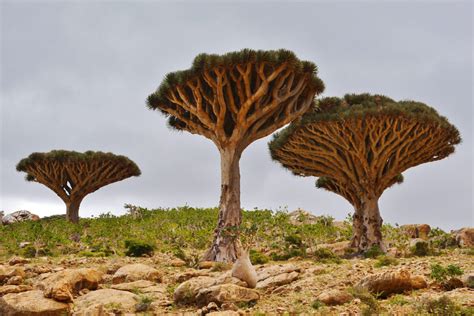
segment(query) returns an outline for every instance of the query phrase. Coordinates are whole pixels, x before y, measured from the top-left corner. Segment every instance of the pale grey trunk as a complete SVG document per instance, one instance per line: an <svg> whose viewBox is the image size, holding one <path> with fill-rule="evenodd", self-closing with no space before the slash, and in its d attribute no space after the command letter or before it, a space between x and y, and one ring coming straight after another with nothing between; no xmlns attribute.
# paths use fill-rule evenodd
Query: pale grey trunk
<svg viewBox="0 0 474 316"><path fill-rule="evenodd" d="M237 253L236 242L239 237L239 229L241 222L240 191L240 171L239 167L240 153L234 150L224 149L221 152L221 192L218 222L213 243L211 247L205 255L204 260L224 262L234 262L237 258Z"/></svg>
<svg viewBox="0 0 474 316"><path fill-rule="evenodd" d="M362 198L362 204L358 207L356 207L353 219L353 233L352 246L357 248L361 252L365 252L373 246L378 246L385 252L385 248L383 242L381 229L383 221L380 215L378 204L378 197L368 198Z"/></svg>

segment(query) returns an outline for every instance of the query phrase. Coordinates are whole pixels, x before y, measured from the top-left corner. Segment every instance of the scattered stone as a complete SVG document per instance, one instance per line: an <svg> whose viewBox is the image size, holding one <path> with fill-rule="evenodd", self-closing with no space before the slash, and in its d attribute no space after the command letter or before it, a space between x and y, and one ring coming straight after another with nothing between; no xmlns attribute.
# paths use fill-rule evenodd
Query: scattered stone
<svg viewBox="0 0 474 316"><path fill-rule="evenodd" d="M195 277L202 276L209 276L209 272L207 271L203 271L191 269L189 270L187 270L182 273L176 275L174 279L175 279L177 283L181 283Z"/></svg>
<svg viewBox="0 0 474 316"><path fill-rule="evenodd" d="M186 266L186 262L180 259L174 259L170 261L169 265L175 267L179 267Z"/></svg>
<svg viewBox="0 0 474 316"><path fill-rule="evenodd" d="M207 313L206 316L236 316L240 315L237 311L231 310L227 310L223 311L218 311Z"/></svg>
<svg viewBox="0 0 474 316"><path fill-rule="evenodd" d="M413 290L416 290L426 288L428 287L428 285L424 277L422 276L415 276L411 277L411 285Z"/></svg>
<svg viewBox="0 0 474 316"><path fill-rule="evenodd" d="M71 302L74 297L78 295L80 290L87 288L87 289L94 290L98 288L98 283L101 281L103 273L93 269L87 268L82 268L80 269L67 269L53 274L43 281L44 291L45 297L54 299L58 301Z"/></svg>
<svg viewBox="0 0 474 316"><path fill-rule="evenodd" d="M10 278L9 278L7 282L7 285L19 285L23 283L23 277L19 276L14 276Z"/></svg>
<svg viewBox="0 0 474 316"><path fill-rule="evenodd" d="M368 276L364 278L357 283L355 287L367 290L372 293L376 294L377 293L384 297L396 293L402 293L405 291L412 290L413 286L411 276L409 272L405 269L401 269L397 271L388 271L386 272ZM419 279L416 279L415 285L419 283Z"/></svg>
<svg viewBox="0 0 474 316"><path fill-rule="evenodd" d="M136 264L132 264L126 265L117 270L114 275L112 282L115 284L126 282L131 282L139 280L147 280L157 282L162 282L162 273L154 268L144 264Z"/></svg>
<svg viewBox="0 0 474 316"><path fill-rule="evenodd" d="M200 262L199 263L199 269L209 269L213 268L213 267L215 264L215 262L211 261L202 261Z"/></svg>
<svg viewBox="0 0 474 316"><path fill-rule="evenodd" d="M257 283L257 274L254 267L252 265L249 257L249 253L246 251L241 251L240 255L233 265L232 270L232 276L237 278L245 282L251 288L255 288Z"/></svg>
<svg viewBox="0 0 474 316"><path fill-rule="evenodd" d="M454 235L457 243L460 247L467 248L474 247L474 228L472 227L466 227L459 230L453 232Z"/></svg>
<svg viewBox="0 0 474 316"><path fill-rule="evenodd" d="M467 287L473 289L474 287L474 273L468 273L470 274L465 274L462 278L462 280L466 288Z"/></svg>
<svg viewBox="0 0 474 316"><path fill-rule="evenodd" d="M239 279L235 277L231 276L231 272L230 271L221 275L215 279L215 281L214 285L221 284L233 284L244 287L248 287L248 285L246 282Z"/></svg>
<svg viewBox="0 0 474 316"><path fill-rule="evenodd" d="M127 291L134 291L140 289L146 288L155 285L155 283L147 280L139 280L134 282L115 284L111 285L112 290L113 289Z"/></svg>
<svg viewBox="0 0 474 316"><path fill-rule="evenodd" d="M346 303L352 300L352 296L346 291L334 289L333 290L329 290L323 291L319 296L318 294L317 299L327 305L341 305Z"/></svg>
<svg viewBox="0 0 474 316"><path fill-rule="evenodd" d="M279 274L274 276L272 276L263 280L258 282L256 286L257 289L269 289L288 284L294 281L298 278L299 274L298 272L294 271L292 272Z"/></svg>
<svg viewBox="0 0 474 316"><path fill-rule="evenodd" d="M224 311L238 311L238 306L233 303L227 302L229 303L222 303L221 308Z"/></svg>
<svg viewBox="0 0 474 316"><path fill-rule="evenodd" d="M405 234L406 235L411 238L420 238L426 240L428 240L431 229L430 225L426 224L407 224L409 225L404 225L400 226L400 228Z"/></svg>
<svg viewBox="0 0 474 316"><path fill-rule="evenodd" d="M29 245L31 245L31 242L20 242L19 247L20 248L22 249Z"/></svg>
<svg viewBox="0 0 474 316"><path fill-rule="evenodd" d="M264 280L272 276L275 276L279 274L292 272L297 271L295 272L300 272L300 268L293 264L278 264L276 265L272 265L264 267L260 267L257 271L257 280L260 281Z"/></svg>
<svg viewBox="0 0 474 316"><path fill-rule="evenodd" d="M196 297L201 289L207 288L215 284L215 279L207 276L200 276L191 279L182 283L175 289L174 294L174 302L178 304L190 304L195 302Z"/></svg>
<svg viewBox="0 0 474 316"><path fill-rule="evenodd" d="M18 293L32 290L32 287L28 285L7 285L3 286L0 286L0 296L11 293Z"/></svg>
<svg viewBox="0 0 474 316"><path fill-rule="evenodd" d="M443 288L447 291L450 291L455 289L464 287L464 283L458 278L453 278L455 277L451 278L442 284Z"/></svg>
<svg viewBox="0 0 474 316"><path fill-rule="evenodd" d="M54 300L43 297L43 292L39 290L35 290L33 291L28 291L20 293L13 293L7 294L0 298L0 315L11 316L26 316L33 315L56 316L69 315L69 305L64 303L58 302Z"/></svg>
<svg viewBox="0 0 474 316"><path fill-rule="evenodd" d="M2 219L2 223L5 225L9 225L17 222L28 221L37 221L41 218L37 215L33 214L30 212L26 210L20 210L4 216Z"/></svg>
<svg viewBox="0 0 474 316"><path fill-rule="evenodd" d="M220 305L223 303L237 303L257 301L260 297L259 293L252 289L247 288L232 284L221 284L205 288L200 290L196 297L196 302L201 306L209 304L210 302L214 302Z"/></svg>
<svg viewBox="0 0 474 316"><path fill-rule="evenodd" d="M74 302L75 316L89 316L110 315L104 313L119 307L119 314L125 313L131 313L135 312L135 306L139 300L139 296L130 292L111 289L98 289L100 290L92 291L83 296L78 297Z"/></svg>
<svg viewBox="0 0 474 316"><path fill-rule="evenodd" d="M340 241L342 242L338 242L327 244L320 244L316 246L316 249L328 249L336 255L339 256L343 256L347 254L347 253L351 251L350 241ZM309 250L310 254L315 252L310 250L312 249Z"/></svg>
<svg viewBox="0 0 474 316"><path fill-rule="evenodd" d="M8 266L0 265L0 284L2 284L8 282L8 278L9 279L16 276L23 278L25 277L25 271L23 267L13 266Z"/></svg>
<svg viewBox="0 0 474 316"><path fill-rule="evenodd" d="M307 211L298 208L298 209L288 214L289 216L289 222L294 225L313 224L315 224L320 218L320 217L313 215Z"/></svg>
<svg viewBox="0 0 474 316"><path fill-rule="evenodd" d="M9 265L22 265L30 262L30 260L22 257L14 256L8 262Z"/></svg>

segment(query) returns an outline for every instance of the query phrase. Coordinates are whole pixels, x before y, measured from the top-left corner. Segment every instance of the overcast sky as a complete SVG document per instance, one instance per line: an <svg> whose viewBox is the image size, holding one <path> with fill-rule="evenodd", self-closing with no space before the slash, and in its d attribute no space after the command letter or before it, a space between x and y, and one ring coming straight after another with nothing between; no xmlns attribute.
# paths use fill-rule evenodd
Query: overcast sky
<svg viewBox="0 0 474 316"><path fill-rule="evenodd" d="M263 49L285 48L293 51L302 59L314 61L326 86L325 96L340 96L346 93L368 92L385 94L395 99L412 99L430 104L459 128L463 139L455 154L444 160L415 167L405 172L405 182L386 191L379 202L382 216L387 223L426 223L446 229L473 226L473 119L472 2L400 2L320 3L248 2L235 3L109 2L3 2L1 8L1 209L7 213L20 209L27 209L41 216L65 213L64 203L45 186L24 181L24 174L15 171L16 162L33 152L56 149L109 151L127 156L136 162L142 170L142 176L109 185L86 197L81 206L81 217L110 211L116 214L124 213L123 204L128 203L152 208L184 205L210 207L218 205L220 186L219 154L213 143L203 137L169 130L163 116L146 108L145 99L160 83L166 73L188 68L196 54L203 53L223 53L244 48ZM353 208L341 196L314 188L314 178L296 177L271 160L267 147L268 137L256 142L246 149L241 160L242 206L248 208L295 209L299 207L316 214L327 214L342 220Z"/></svg>

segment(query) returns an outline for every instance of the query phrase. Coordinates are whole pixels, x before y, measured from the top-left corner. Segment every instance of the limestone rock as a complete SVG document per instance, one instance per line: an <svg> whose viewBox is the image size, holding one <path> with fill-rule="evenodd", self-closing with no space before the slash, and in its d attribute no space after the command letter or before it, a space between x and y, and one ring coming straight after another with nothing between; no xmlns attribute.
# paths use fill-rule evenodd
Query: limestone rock
<svg viewBox="0 0 474 316"><path fill-rule="evenodd" d="M465 274L462 278L462 280L466 288L467 287L473 289L474 287L474 273L467 273L469 274Z"/></svg>
<svg viewBox="0 0 474 316"><path fill-rule="evenodd" d="M22 265L30 262L30 260L22 257L14 256L8 262L9 265Z"/></svg>
<svg viewBox="0 0 474 316"><path fill-rule="evenodd" d="M0 265L0 284L7 283L10 278L15 277L19 277L24 278L26 274L25 275L25 271L23 267L13 266L8 266Z"/></svg>
<svg viewBox="0 0 474 316"><path fill-rule="evenodd" d="M100 290L92 291L77 298L74 303L74 316L100 316L104 315L104 312L119 308L119 313L131 313L135 312L135 307L139 300L139 296L130 292L111 289L98 289Z"/></svg>
<svg viewBox="0 0 474 316"><path fill-rule="evenodd" d="M206 305L210 303L210 302L214 302L220 305L223 303L235 303L250 302L258 300L260 297L259 293L255 290L243 287L233 284L221 284L205 288L200 290L196 297L196 300L199 305Z"/></svg>
<svg viewBox="0 0 474 316"><path fill-rule="evenodd" d="M382 273L371 275L364 278L357 283L355 287L360 288L367 290L372 293L379 293L383 298L393 293L402 293L405 291L413 289L412 279L410 273L405 269L401 269L397 271L389 271ZM416 280L415 283L420 280Z"/></svg>
<svg viewBox="0 0 474 316"><path fill-rule="evenodd" d="M200 262L199 263L199 269L211 269L215 264L215 262L211 261L202 261Z"/></svg>
<svg viewBox="0 0 474 316"><path fill-rule="evenodd" d="M278 286L285 285L290 283L297 279L299 275L299 272L294 271L292 272L279 274L265 279L257 283L256 288L261 289L274 288Z"/></svg>
<svg viewBox="0 0 474 316"><path fill-rule="evenodd" d="M206 314L206 316L236 316L241 315L236 311L230 310L226 310L224 311L217 311L211 312Z"/></svg>
<svg viewBox="0 0 474 316"><path fill-rule="evenodd" d="M31 212L24 210L20 210L4 216L2 219L2 223L5 225L9 225L18 222L26 221L30 220L33 221L37 221L41 218L39 216L31 213Z"/></svg>
<svg viewBox="0 0 474 316"><path fill-rule="evenodd" d="M98 283L101 281L103 273L93 269L85 268L79 269L68 269L55 273L48 277L43 281L44 293L45 297L52 298L58 301L71 302L75 296L77 296L82 289L87 289L94 290L98 288Z"/></svg>
<svg viewBox="0 0 474 316"><path fill-rule="evenodd" d="M113 283L116 284L126 282L131 282L139 280L147 280L157 282L161 282L162 278L162 273L156 269L147 265L138 263L136 264L132 264L126 265L117 270L113 276Z"/></svg>
<svg viewBox="0 0 474 316"><path fill-rule="evenodd" d="M69 314L69 305L64 303L58 302L54 300L43 297L43 291L37 290L19 293L13 293L7 294L0 298L0 315L5 316L32 316L36 315L41 316L60 316Z"/></svg>
<svg viewBox="0 0 474 316"><path fill-rule="evenodd" d="M426 288L428 287L428 285L424 277L422 276L415 276L411 277L411 283L412 289L416 290Z"/></svg>
<svg viewBox="0 0 474 316"><path fill-rule="evenodd" d="M190 269L178 274L174 277L174 278L177 283L181 283L195 277L202 276L209 276L209 272L207 271L203 271L191 269Z"/></svg>
<svg viewBox="0 0 474 316"><path fill-rule="evenodd" d="M297 209L289 214L289 222L294 225L313 224L315 224L320 218L320 217L313 215L307 211L301 209Z"/></svg>
<svg viewBox="0 0 474 316"><path fill-rule="evenodd" d="M294 271L298 272L301 270L296 265L292 264L276 264L278 265L273 265L259 268L257 271L257 276L258 276L257 280L260 281L264 280L272 276L275 276L279 274L286 273L294 272Z"/></svg>
<svg viewBox="0 0 474 316"><path fill-rule="evenodd" d="M319 295L318 295L317 299L327 305L341 305L346 303L352 300L352 296L346 291L335 289L331 290L328 290L324 291Z"/></svg>
<svg viewBox="0 0 474 316"><path fill-rule="evenodd" d="M431 229L430 225L426 224L407 224L409 225L404 225L400 226L401 229L405 234L406 235L411 238L420 238L426 240L428 240Z"/></svg>
<svg viewBox="0 0 474 316"><path fill-rule="evenodd" d="M215 279L207 276L200 276L191 279L182 283L175 289L174 294L174 302L178 304L189 304L194 302L197 295L201 289L207 288L215 284Z"/></svg>
<svg viewBox="0 0 474 316"><path fill-rule="evenodd" d="M237 278L247 283L248 287L255 288L257 283L257 274L254 267L251 263L248 252L242 252L238 258L233 265L232 270L232 276Z"/></svg>
<svg viewBox="0 0 474 316"><path fill-rule="evenodd" d="M457 244L461 247L465 248L474 247L474 228L472 227L466 227L459 230L453 232L454 236L455 236Z"/></svg>
<svg viewBox="0 0 474 316"><path fill-rule="evenodd" d="M112 289L127 291L134 291L136 290L146 288L155 285L155 283L147 280L139 280L137 281L110 285Z"/></svg>
<svg viewBox="0 0 474 316"><path fill-rule="evenodd" d="M186 262L180 259L175 259L171 260L169 264L174 267L179 267L186 266Z"/></svg>
<svg viewBox="0 0 474 316"><path fill-rule="evenodd" d="M32 290L32 287L28 285L7 285L3 286L0 286L0 296L11 293L18 293Z"/></svg>

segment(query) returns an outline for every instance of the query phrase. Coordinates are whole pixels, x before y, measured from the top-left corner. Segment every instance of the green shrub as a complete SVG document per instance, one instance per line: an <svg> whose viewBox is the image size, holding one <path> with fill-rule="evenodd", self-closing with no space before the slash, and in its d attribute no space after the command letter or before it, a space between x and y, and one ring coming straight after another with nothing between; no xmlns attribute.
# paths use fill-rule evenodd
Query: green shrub
<svg viewBox="0 0 474 316"><path fill-rule="evenodd" d="M430 277L440 283L444 283L444 282L448 281L449 278L462 275L463 271L459 266L451 264L445 267L444 267L437 263L431 265L431 270Z"/></svg>
<svg viewBox="0 0 474 316"><path fill-rule="evenodd" d="M335 254L330 249L324 248L318 248L314 253L314 255L315 259L321 262L326 263L335 263L339 264L343 260Z"/></svg>
<svg viewBox="0 0 474 316"><path fill-rule="evenodd" d="M135 257L141 257L146 255L150 256L153 255L153 251L154 249L153 245L141 241L131 240L126 240L125 243L126 250L125 254L126 256Z"/></svg>
<svg viewBox="0 0 474 316"><path fill-rule="evenodd" d="M382 310L382 308L377 300L375 296L365 289L359 288L352 288L348 290L354 297L360 299L363 304L365 305L363 309L361 311L362 315L367 316L377 315L381 314Z"/></svg>
<svg viewBox="0 0 474 316"><path fill-rule="evenodd" d="M430 298L425 299L418 304L417 308L419 314L426 313L441 316L451 316L455 315L464 316L473 315L474 309L470 308L464 308L452 301L449 297L445 296L441 296L441 297L433 299L428 299Z"/></svg>
<svg viewBox="0 0 474 316"><path fill-rule="evenodd" d="M369 248L369 249L364 252L364 257L367 258L375 258L379 256L384 255L384 253L381 248L377 245L374 245Z"/></svg>
<svg viewBox="0 0 474 316"><path fill-rule="evenodd" d="M411 250L412 255L417 256L427 256L431 254L432 254L432 252L428 243L428 242L419 240L421 241L417 241L414 245L410 250Z"/></svg>
<svg viewBox="0 0 474 316"><path fill-rule="evenodd" d="M388 301L388 304L392 305L403 306L409 304L409 302L404 295L398 294L391 296Z"/></svg>
<svg viewBox="0 0 474 316"><path fill-rule="evenodd" d="M311 305L313 309L317 310L318 309L325 306L325 304L319 300L314 300L316 301L313 301L312 305Z"/></svg>
<svg viewBox="0 0 474 316"><path fill-rule="evenodd" d="M398 265L399 263L399 262L396 258L389 256L379 256L375 264L373 265L376 267L380 267L392 265Z"/></svg>
<svg viewBox="0 0 474 316"><path fill-rule="evenodd" d="M250 249L249 254L250 260L252 264L263 264L267 263L270 259L268 256L263 253L253 249Z"/></svg>

